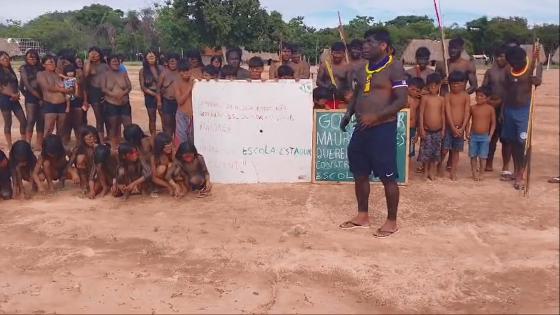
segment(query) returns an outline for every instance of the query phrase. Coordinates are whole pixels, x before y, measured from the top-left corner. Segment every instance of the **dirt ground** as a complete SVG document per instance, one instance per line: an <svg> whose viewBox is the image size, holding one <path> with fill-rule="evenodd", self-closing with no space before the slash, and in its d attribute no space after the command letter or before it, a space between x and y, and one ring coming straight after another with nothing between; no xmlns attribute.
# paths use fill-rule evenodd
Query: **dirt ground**
<svg viewBox="0 0 560 315"><path fill-rule="evenodd" d="M393 313L559 313L559 185L546 183L547 178L559 175L559 70L546 71L543 86L538 88L531 197L525 199L507 183L498 180L498 172L487 174L483 182L472 182L466 155L461 156L459 182L442 179L428 184L414 175L409 185L402 188L399 212L401 232L387 239L374 239L371 230L342 231L336 227L354 214L356 208L352 185L215 185L213 195L206 199L186 198L178 201L163 195L158 198L135 197L126 202L109 197L92 201L81 198L77 188L70 188L51 196L35 196L29 201L0 201L0 313ZM134 120L147 127L143 102L137 86L137 68L129 70L135 87L133 94ZM382 189L376 185L371 198L375 228L382 223L386 212ZM502 167L499 156L495 168Z"/></svg>

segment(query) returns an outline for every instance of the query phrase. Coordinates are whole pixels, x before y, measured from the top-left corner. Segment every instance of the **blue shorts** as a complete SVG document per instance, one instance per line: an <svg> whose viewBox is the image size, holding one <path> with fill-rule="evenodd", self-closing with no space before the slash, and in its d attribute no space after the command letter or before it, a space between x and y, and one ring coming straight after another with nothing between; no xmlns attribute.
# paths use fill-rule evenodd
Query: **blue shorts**
<svg viewBox="0 0 560 315"><path fill-rule="evenodd" d="M409 151L409 157L413 157L416 155L415 148L415 142L417 135L417 128L410 128L410 132Z"/></svg>
<svg viewBox="0 0 560 315"><path fill-rule="evenodd" d="M9 111L14 113L19 111L23 111L23 110L19 102L20 101L15 101L10 98L9 96L2 94L0 94L0 111L5 112Z"/></svg>
<svg viewBox="0 0 560 315"><path fill-rule="evenodd" d="M156 109L157 107L157 101L155 96L146 94L144 96L145 100L145 104L146 108L151 109Z"/></svg>
<svg viewBox="0 0 560 315"><path fill-rule="evenodd" d="M464 150L464 138L463 136L459 137L454 137L453 132L452 134L451 128L448 127L445 132L445 137L443 143L443 149L445 150L449 150L461 152Z"/></svg>
<svg viewBox="0 0 560 315"><path fill-rule="evenodd" d="M193 121L192 117L181 111L177 111L175 118L176 118L176 127L175 134L178 144L188 141L192 144L194 144L194 136Z"/></svg>
<svg viewBox="0 0 560 315"><path fill-rule="evenodd" d="M27 103L33 104L37 104L37 106L40 102L40 99L35 96L31 93L27 92L24 93L25 99L25 104L29 104Z"/></svg>
<svg viewBox="0 0 560 315"><path fill-rule="evenodd" d="M74 98L70 103L72 109L81 109L81 108L83 104L83 99L79 98Z"/></svg>
<svg viewBox="0 0 560 315"><path fill-rule="evenodd" d="M504 119L502 126L501 134L501 138L505 141L511 143L517 142L523 144L527 138L527 134L528 124L529 118L530 106L516 107L509 106L505 106L503 111Z"/></svg>
<svg viewBox="0 0 560 315"><path fill-rule="evenodd" d="M362 129L357 125L348 146L348 157L350 169L355 178L365 176L369 177L372 173L381 180L388 179L396 180L398 177L398 172L396 158L396 137L397 121L385 123L371 128Z"/></svg>
<svg viewBox="0 0 560 315"><path fill-rule="evenodd" d="M490 140L490 136L487 134L482 134L472 133L471 136L469 148L469 157L473 158L477 157L481 159L487 159L489 151Z"/></svg>
<svg viewBox="0 0 560 315"><path fill-rule="evenodd" d="M164 97L162 106L162 112L165 114L175 116L177 112L178 106L178 104L176 100L172 100L166 99Z"/></svg>
<svg viewBox="0 0 560 315"><path fill-rule="evenodd" d="M130 117L131 115L131 108L130 104L120 105L115 105L105 101L104 104L104 113L105 117L126 116Z"/></svg>
<svg viewBox="0 0 560 315"><path fill-rule="evenodd" d="M45 101L42 108L44 114L65 114L66 112L66 103L55 104L51 103Z"/></svg>

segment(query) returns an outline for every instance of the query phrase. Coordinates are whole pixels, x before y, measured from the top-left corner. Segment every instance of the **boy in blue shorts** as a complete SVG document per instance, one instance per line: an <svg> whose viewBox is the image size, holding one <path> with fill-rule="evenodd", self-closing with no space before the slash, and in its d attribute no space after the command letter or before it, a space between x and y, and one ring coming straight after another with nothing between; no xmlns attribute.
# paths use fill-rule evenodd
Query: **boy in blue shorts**
<svg viewBox="0 0 560 315"><path fill-rule="evenodd" d="M496 114L493 106L487 103L487 99L491 96L490 89L484 86L476 89L476 104L472 106L470 111L471 121L467 131L467 137L470 141L469 146L469 155L471 159L471 167L473 179L477 181L481 180L481 175L484 171L484 167L489 151L490 141L496 127Z"/></svg>

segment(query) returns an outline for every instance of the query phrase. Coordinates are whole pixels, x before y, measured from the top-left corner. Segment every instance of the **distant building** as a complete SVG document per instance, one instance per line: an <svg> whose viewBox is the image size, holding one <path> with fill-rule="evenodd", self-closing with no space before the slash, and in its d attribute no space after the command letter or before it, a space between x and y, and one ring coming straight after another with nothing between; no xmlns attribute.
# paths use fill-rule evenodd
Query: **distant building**
<svg viewBox="0 0 560 315"><path fill-rule="evenodd" d="M6 38L0 38L0 51L4 51L8 53L10 57L14 57L23 56L24 54L21 50L18 44L13 42Z"/></svg>
<svg viewBox="0 0 560 315"><path fill-rule="evenodd" d="M7 40L11 43L13 43L19 46L20 51L24 54L30 49L34 49L38 51L39 55L43 55L47 53L47 50L43 47L39 41L28 38L8 38Z"/></svg>

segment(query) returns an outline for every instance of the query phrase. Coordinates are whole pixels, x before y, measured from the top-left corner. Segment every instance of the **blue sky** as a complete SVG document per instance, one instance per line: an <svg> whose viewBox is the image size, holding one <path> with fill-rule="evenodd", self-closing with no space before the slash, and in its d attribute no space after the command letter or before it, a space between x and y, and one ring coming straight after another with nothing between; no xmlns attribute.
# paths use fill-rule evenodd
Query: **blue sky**
<svg viewBox="0 0 560 315"><path fill-rule="evenodd" d="M434 18L433 0L395 0L391 1L371 0L261 0L262 5L269 10L278 10L287 19L298 16L304 16L306 24L317 27L334 26L338 25L337 11L340 11L344 22L358 15L367 15L372 16L378 21L387 21L399 15L427 15ZM449 25L456 23L462 25L466 22L484 15L509 17L510 16L522 16L527 18L530 24L559 23L559 0L472 0L468 1L446 0L439 0L443 12L444 24ZM79 9L85 5L100 3L124 10L137 9L149 6L160 0L99 0L95 1L83 0L22 0L18 1L6 0L1 0L3 3L0 12L0 20L11 19L27 21L43 13L57 10L62 11Z"/></svg>

